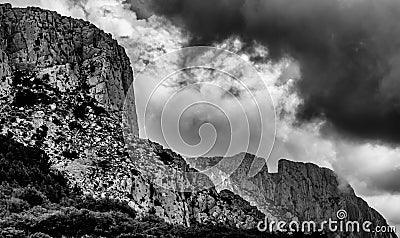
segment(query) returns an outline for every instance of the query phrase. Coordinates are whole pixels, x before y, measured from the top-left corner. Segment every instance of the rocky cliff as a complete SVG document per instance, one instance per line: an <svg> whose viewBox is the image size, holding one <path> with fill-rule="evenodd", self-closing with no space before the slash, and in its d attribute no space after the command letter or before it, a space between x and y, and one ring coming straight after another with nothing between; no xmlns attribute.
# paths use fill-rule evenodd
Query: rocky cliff
<svg viewBox="0 0 400 238"><path fill-rule="evenodd" d="M88 86L90 95L106 108L114 110L121 108L124 96L133 80L133 75L129 60L124 50L111 36L85 21L81 20L74 20L70 18L61 16L55 12L46 11L36 8L21 9L17 8L12 8L10 4L3 4L0 9L1 19L0 38L0 78L4 79L17 69L35 69L46 73L53 74L57 71L67 71L71 76L67 82L58 81L52 82L62 91L71 90L78 86Z"/></svg>
<svg viewBox="0 0 400 238"><path fill-rule="evenodd" d="M268 174L266 167L254 177L247 177L247 172L253 158L249 156L229 179L228 190L217 191L208 176L188 173L193 171L180 156L150 141L138 138L135 131L124 132L121 111L125 97L134 97L126 94L133 78L129 60L123 48L109 35L87 22L61 16L57 13L36 8L21 9L13 8L8 4L0 4L0 10L0 133L20 143L41 149L49 156L52 168L67 177L71 187L78 187L86 194L95 197L106 197L123 201L141 215L154 214L169 223L189 226L194 223L209 223L244 228L254 228L265 216L262 212L274 219L321 219L326 215L332 215L340 208L346 208L352 217L359 219L370 219L386 225L382 217L354 194L351 189L341 189L333 172L312 165L281 161L278 174ZM208 160L202 160L206 165Z"/></svg>
<svg viewBox="0 0 400 238"><path fill-rule="evenodd" d="M329 169L319 167L313 164L309 163L294 162L286 160L279 160L278 173L269 173L263 158L256 157L250 154L239 154L233 157L225 158L218 157L212 158L203 158L191 159L190 163L195 167L202 171L210 168L207 174L212 178L217 177L213 174L223 174L225 181L219 181L219 189L228 189L239 195L249 201L263 212L270 220L279 221L314 221L318 223L325 221L330 218L337 221L337 212L344 209L347 213L346 221L359 221L361 225L365 221L373 222L373 226L387 226L386 220L376 211L368 206L368 204L356 195L350 185L339 179L334 172ZM384 233L368 233L364 232L358 233L350 232L348 233L340 233L346 237L398 237L394 234ZM252 176L249 175L254 174L251 170L253 163L263 166L258 173ZM232 174L228 165L240 163L240 165Z"/></svg>
<svg viewBox="0 0 400 238"><path fill-rule="evenodd" d="M45 151L51 160L52 168L63 173L68 179L71 187L78 187L87 195L117 199L127 203L140 215L155 214L167 222L189 226L194 223L210 223L242 228L254 228L258 221L263 218L263 214L244 200L228 191L218 193L206 176L195 179L209 184L208 189L200 189L193 187L185 174L189 169L185 161L179 156L150 141L137 138L135 130L124 134L121 112L126 95L133 78L129 60L123 48L109 35L87 22L62 16L54 12L33 8L21 9L12 7L8 4L1 4L0 9L0 42L1 59L0 122L0 133L24 145L33 146Z"/></svg>

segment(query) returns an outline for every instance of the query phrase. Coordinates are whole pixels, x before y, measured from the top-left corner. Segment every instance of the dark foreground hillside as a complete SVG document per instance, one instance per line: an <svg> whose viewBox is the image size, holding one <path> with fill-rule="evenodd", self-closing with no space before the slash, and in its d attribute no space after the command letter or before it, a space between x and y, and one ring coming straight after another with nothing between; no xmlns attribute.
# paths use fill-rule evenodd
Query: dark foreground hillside
<svg viewBox="0 0 400 238"><path fill-rule="evenodd" d="M70 189L63 175L50 169L48 158L42 150L31 147L26 147L12 140L12 135L0 137L0 237L129 237L273 237L324 237L319 235L304 235L300 234L292 235L267 234L252 230L243 230L227 227L208 225L195 225L188 228L167 224L152 216L139 219L135 219L135 212L127 205L116 200L104 199L97 200L82 195L79 189Z"/></svg>

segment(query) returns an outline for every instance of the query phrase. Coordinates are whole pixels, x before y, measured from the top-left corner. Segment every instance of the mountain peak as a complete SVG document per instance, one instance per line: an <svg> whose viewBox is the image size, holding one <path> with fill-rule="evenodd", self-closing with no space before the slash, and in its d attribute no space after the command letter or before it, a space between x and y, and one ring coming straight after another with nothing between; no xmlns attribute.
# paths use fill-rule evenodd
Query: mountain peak
<svg viewBox="0 0 400 238"><path fill-rule="evenodd" d="M128 90L133 78L129 60L123 48L108 34L85 21L62 16L57 13L37 8L12 8L10 4L5 4L0 7L1 14L0 23L0 106L2 110L0 117L0 134L24 146L32 146L46 154L53 170L61 172L68 180L69 185L94 198L105 198L123 202L136 211L139 218L154 215L171 224L187 226L206 223L219 224L230 227L251 229L255 227L262 214L239 196L232 196L228 193L219 194L210 182L202 188L180 189L191 183L186 175L189 169L184 159L178 155L153 142L138 138L135 133L131 138L125 135L120 111L127 96L133 98L133 90ZM208 179L205 175L193 178L208 183Z"/></svg>
<svg viewBox="0 0 400 238"><path fill-rule="evenodd" d="M109 110L120 110L127 92L133 80L133 73L130 65L130 61L124 50L111 35L99 29L92 24L83 20L77 20L63 16L53 11L43 10L39 8L12 8L11 4L0 4L1 22L0 35L3 39L0 43L0 79L11 75L15 70L34 70L40 72L47 69L48 73L54 73L62 68L75 75L76 79L70 84L88 87L88 93Z"/></svg>
<svg viewBox="0 0 400 238"><path fill-rule="evenodd" d="M14 8L9 4L0 4L0 105L2 109L0 133L24 145L33 146L46 154L53 169L63 173L72 187L77 187L86 194L97 198L102 197L125 202L141 216L152 214L171 224L189 226L194 223L204 223L249 229L254 228L264 215L280 219L309 219L319 221L336 213L338 209L346 208L355 220L370 218L386 225L384 218L353 194L345 194L339 190L340 184L332 171L314 165L281 160L278 174L269 174L264 159L245 153L227 158L206 158L197 161L207 166L223 161L216 168L230 170L229 177L230 192L223 190L219 193L213 185L201 190L197 189L180 191L179 186L191 183L186 175L189 169L182 157L150 141L134 137L126 144L119 112L127 95L132 82L133 73L125 50L108 34L85 21L62 16L55 12L34 8ZM372 236L361 234L363 238Z"/></svg>
<svg viewBox="0 0 400 238"><path fill-rule="evenodd" d="M367 218L377 225L382 225L387 224L386 220L376 211L368 206L368 204L360 198L356 196L352 187L337 176L334 171L327 168L322 168L312 163L298 162L282 159L278 161L278 173L269 173L264 159L261 159L253 155L245 153L241 153L232 157L223 158L219 157L213 158L199 158L196 160L191 160L191 165L199 165L203 167L206 165L216 166L214 170L209 170L211 174L207 174L212 178L218 177L216 175L222 172L228 175L223 184L220 185L219 189L228 189L244 198L263 212L270 220L285 221L289 222L295 220L321 222L329 218L336 219L336 213L340 210L345 210L349 213L350 219L363 223ZM365 238L368 237L378 237L374 234L364 233L357 234L353 233L346 237L354 238L359 237ZM240 163L233 172L228 174L225 166L222 164L236 164ZM397 237L393 234L379 234L379 237ZM257 173L251 173L252 168L258 168ZM261 170L259 166L263 166ZM213 182L221 182L217 180Z"/></svg>

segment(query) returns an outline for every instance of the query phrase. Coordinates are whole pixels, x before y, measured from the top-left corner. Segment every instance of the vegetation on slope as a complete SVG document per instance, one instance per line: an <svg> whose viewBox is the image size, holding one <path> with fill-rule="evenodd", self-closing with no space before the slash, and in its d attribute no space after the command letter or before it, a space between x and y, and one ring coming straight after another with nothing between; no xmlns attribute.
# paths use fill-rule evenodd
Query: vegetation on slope
<svg viewBox="0 0 400 238"><path fill-rule="evenodd" d="M12 140L12 135L7 136L0 136L0 237L99 237L199 237L203 238L208 237L323 237L318 235L307 235L297 234L289 235L261 233L255 230L242 230L230 227L225 227L208 224L200 224L190 227L174 226L166 223L153 216L138 219L135 213L127 204L111 199L99 199L83 196L79 189L72 189L68 186L67 181L59 172L51 170L47 156L43 151L33 147L27 147Z"/></svg>

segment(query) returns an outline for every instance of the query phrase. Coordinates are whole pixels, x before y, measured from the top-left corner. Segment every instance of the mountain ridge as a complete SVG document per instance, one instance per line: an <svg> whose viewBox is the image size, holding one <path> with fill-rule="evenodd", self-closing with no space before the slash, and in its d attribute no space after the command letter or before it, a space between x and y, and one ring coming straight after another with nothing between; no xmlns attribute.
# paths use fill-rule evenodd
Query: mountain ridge
<svg viewBox="0 0 400 238"><path fill-rule="evenodd" d="M264 159L245 152L234 156L225 158L219 157L200 158L196 159L192 158L187 163L201 171L207 170L206 174L211 178L216 178L218 174L225 174L224 181L218 179L212 181L217 184L218 190L227 189L239 195L262 211L270 220L279 221L309 221L322 222L330 218L335 219L338 211L345 210L352 221L359 221L361 225L365 221L370 221L376 223L376 225L384 226L387 222L383 216L378 213L375 209L369 207L367 203L355 194L354 190L348 183L344 183L333 171L327 168L322 168L312 163L300 162L296 162L285 159L279 160L277 173L270 173ZM370 234L361 232L361 234L351 233L345 237L390 237L394 234ZM253 170L253 163L264 166L255 174ZM239 164L238 168L233 170L230 166L236 166Z"/></svg>
<svg viewBox="0 0 400 238"><path fill-rule="evenodd" d="M1 121L1 133L26 146L34 146L44 151L49 156L52 168L63 173L68 180L71 187L78 187L84 194L98 198L116 199L125 202L142 217L153 214L172 224L189 226L196 223L211 223L242 228L254 228L258 220L262 218L262 213L246 208L244 199L231 204L225 198L230 196L230 192L217 193L206 177L194 179L208 183L207 189L198 190L189 186L191 182L184 176L189 168L181 157L147 140L138 138L134 130L125 133L121 114L124 100L128 91L124 85L131 83L132 70L126 70L129 60L122 47L107 34L87 22L62 16L54 12L33 8L12 8L10 4L1 4L0 9L2 14L0 31L2 59L1 64L3 69L1 77L0 104L2 108ZM37 49L31 48L39 35L47 39L37 43ZM57 32L57 43L51 41L48 35ZM27 44L18 40L22 37L33 44ZM56 50L50 43L56 44L63 42ZM76 45L83 45L82 49L77 51ZM179 191L181 185L189 191ZM116 90L109 90L114 85Z"/></svg>
<svg viewBox="0 0 400 238"><path fill-rule="evenodd" d="M114 199L125 202L141 216L156 215L168 223L189 226L197 223L221 225L246 229L254 228L265 215L243 197L252 202L249 195L243 192L247 185L261 192L253 193L254 198L275 201L276 197L282 197L274 207L276 214L266 213L275 219L285 218L280 213L290 212L289 208L282 206L290 199L287 192L293 186L283 183L283 187L275 191L267 189L261 190L267 184L277 186L278 182L287 180L296 183L289 179L292 168L304 173L304 168L295 166L284 161L281 170L286 175L281 177L274 175L270 178L263 168L260 176L253 180L247 178L250 163L243 163L235 172L230 188L233 192L225 190L217 191L209 177L203 174L189 175L194 171L181 156L153 142L138 138L135 131L124 132L123 121L120 114L123 108L124 99L134 95L126 95L133 80L133 74L128 57L123 49L111 36L87 22L62 16L54 12L33 8L14 8L9 4L0 4L1 21L0 34L0 76L1 80L0 105L2 109L0 134L5 135L24 145L37 147L45 152L49 157L52 168L62 173L67 179L71 187L77 186L89 197ZM335 215L336 207L324 212ZM298 190L307 198L308 189ZM306 183L298 183L299 187L308 187ZM196 186L206 186L205 190ZM301 209L292 213L302 213ZM290 219L298 214L290 214ZM251 162L251 157L245 157ZM314 218L310 215L304 218Z"/></svg>

